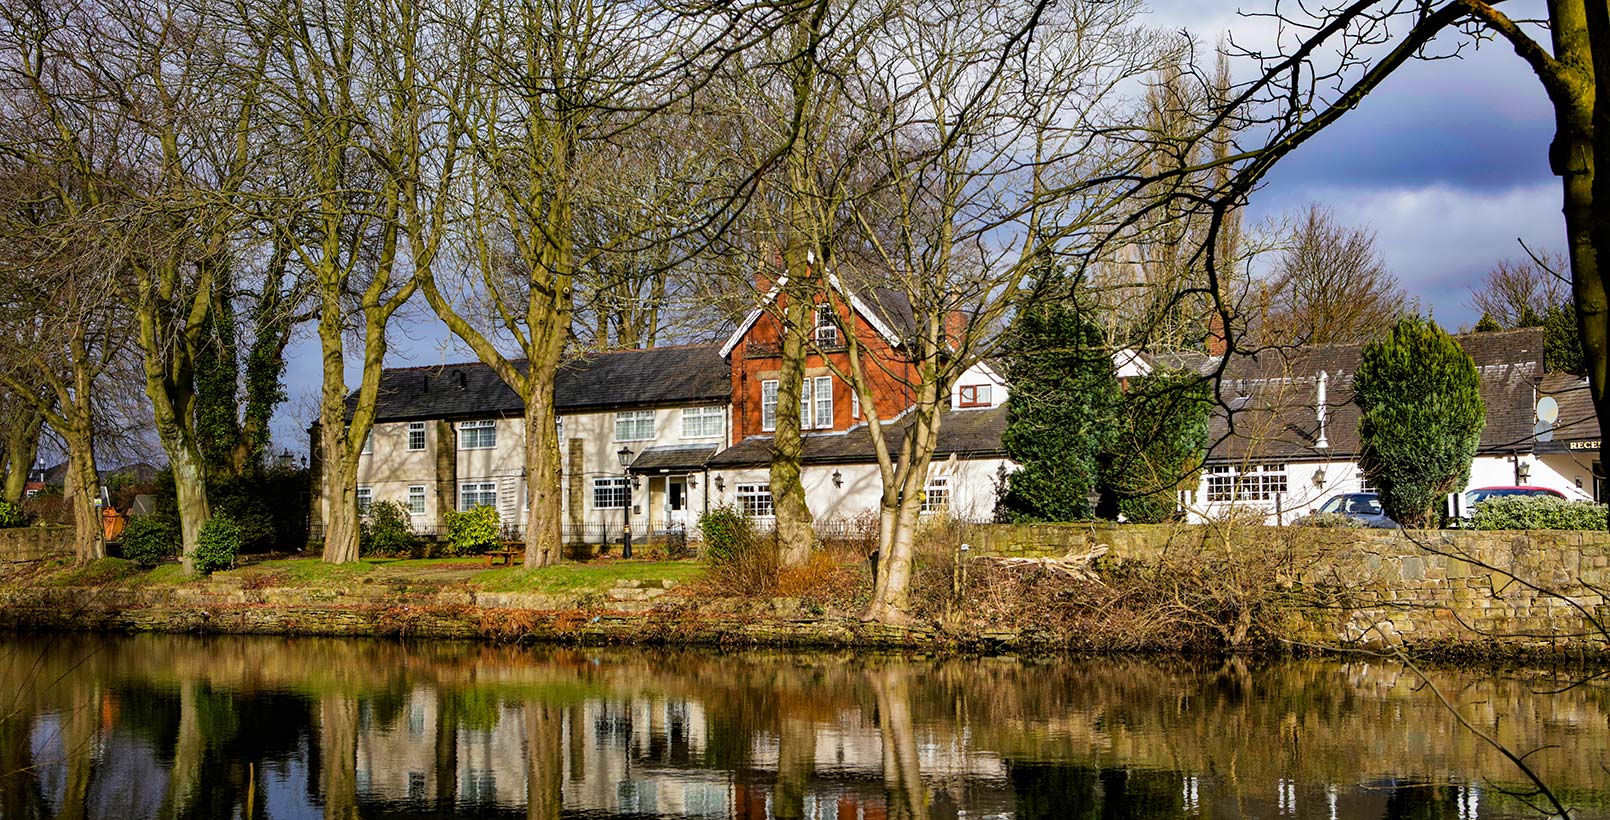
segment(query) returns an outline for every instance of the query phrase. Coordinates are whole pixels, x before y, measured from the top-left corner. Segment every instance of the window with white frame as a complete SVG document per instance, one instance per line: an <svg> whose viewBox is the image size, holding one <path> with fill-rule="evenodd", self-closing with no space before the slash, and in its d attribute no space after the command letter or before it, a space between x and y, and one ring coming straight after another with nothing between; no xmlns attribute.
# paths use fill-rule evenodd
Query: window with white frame
<svg viewBox="0 0 1610 820"><path fill-rule="evenodd" d="M628 479L624 477L613 477L609 478L594 478L593 483L593 509L623 509L629 501L629 490Z"/></svg>
<svg viewBox="0 0 1610 820"><path fill-rule="evenodd" d="M774 511L772 495L768 484L755 483L757 484L737 484L735 492L735 502L741 512L751 517L773 517Z"/></svg>
<svg viewBox="0 0 1610 820"><path fill-rule="evenodd" d="M852 387L851 392L852 405L851 406L851 417L858 420L861 416L861 401L859 392Z"/></svg>
<svg viewBox="0 0 1610 820"><path fill-rule="evenodd" d="M686 408L681 411L682 438L708 438L721 436L724 413L722 407L703 407L701 408Z"/></svg>
<svg viewBox="0 0 1610 820"><path fill-rule="evenodd" d="M651 410L640 410L638 411L624 411L616 413L615 422L615 440L625 442L650 440L654 438L655 432L655 412Z"/></svg>
<svg viewBox="0 0 1610 820"><path fill-rule="evenodd" d="M1376 490L1370 482L1367 474L1360 470L1357 475L1359 488L1359 492L1369 493L1370 492L1376 492Z"/></svg>
<svg viewBox="0 0 1610 820"><path fill-rule="evenodd" d="M467 421L459 423L459 443L461 449L493 449L496 445L496 420L487 420Z"/></svg>
<svg viewBox="0 0 1610 820"><path fill-rule="evenodd" d="M816 311L815 340L818 346L828 347L840 344L840 337L836 311L831 304L819 304Z"/></svg>
<svg viewBox="0 0 1610 820"><path fill-rule="evenodd" d="M467 511L478 506L497 506L497 485L492 482L469 482L460 485L460 511Z"/></svg>
<svg viewBox="0 0 1610 820"><path fill-rule="evenodd" d="M369 514L373 501L373 491L371 487L365 486L358 486L356 492L356 505L359 516L365 516Z"/></svg>
<svg viewBox="0 0 1610 820"><path fill-rule="evenodd" d="M408 428L408 434L407 447L408 451L415 452L426 450L426 422L410 422Z"/></svg>
<svg viewBox="0 0 1610 820"><path fill-rule="evenodd" d="M562 449L565 441L563 417L556 417L555 422L555 431L556 439L560 444Z"/></svg>
<svg viewBox="0 0 1610 820"><path fill-rule="evenodd" d="M967 385L959 387L959 406L964 408L971 407L988 407L991 403L991 386L987 384L980 385Z"/></svg>
<svg viewBox="0 0 1610 820"><path fill-rule="evenodd" d="M921 514L929 514L942 513L949 510L951 499L951 488L948 476L931 476L925 485L923 503L921 509Z"/></svg>
<svg viewBox="0 0 1610 820"><path fill-rule="evenodd" d="M426 487L423 485L413 485L408 487L408 506L410 515L421 516L426 514Z"/></svg>
<svg viewBox="0 0 1610 820"><path fill-rule="evenodd" d="M830 429L834 426L832 376L823 376L814 378L815 418L814 428L822 429Z"/></svg>
<svg viewBox="0 0 1610 820"><path fill-rule="evenodd" d="M364 454L373 454L373 428L367 433L362 446L361 451Z"/></svg>
<svg viewBox="0 0 1610 820"><path fill-rule="evenodd" d="M761 427L763 431L774 431L776 427L778 396L778 382L774 380L763 380L761 386Z"/></svg>
<svg viewBox="0 0 1610 820"><path fill-rule="evenodd" d="M1208 502L1247 501L1271 501L1288 492L1288 481L1284 463L1268 463L1235 466L1229 465L1214 465L1207 468L1207 498Z"/></svg>

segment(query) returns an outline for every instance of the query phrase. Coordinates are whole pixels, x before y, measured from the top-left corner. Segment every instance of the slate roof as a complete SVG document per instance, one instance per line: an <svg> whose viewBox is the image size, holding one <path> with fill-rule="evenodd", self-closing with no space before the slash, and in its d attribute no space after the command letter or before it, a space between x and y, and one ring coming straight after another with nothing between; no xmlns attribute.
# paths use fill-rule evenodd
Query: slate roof
<svg viewBox="0 0 1610 820"><path fill-rule="evenodd" d="M954 454L959 458L984 458L1003 457L1001 437L1006 425L1005 405L994 408L945 411L941 420L938 444L934 457L940 461ZM802 439L802 464L871 463L876 461L869 425L863 424L842 433L807 435ZM769 436L752 436L713 456L706 465L711 469L762 466L771 462L773 437ZM910 419L899 419L884 424L890 451L897 450L910 424Z"/></svg>
<svg viewBox="0 0 1610 820"><path fill-rule="evenodd" d="M1538 391L1540 397L1546 395L1554 397L1559 404L1559 415L1554 427L1552 441L1537 444L1537 450L1545 452L1561 452L1569 449L1568 443L1574 441L1594 441L1600 439L1601 433L1586 378L1571 373L1550 373L1544 377Z"/></svg>
<svg viewBox="0 0 1610 820"><path fill-rule="evenodd" d="M704 344L585 354L565 362L557 373L554 390L556 409L563 414L624 407L684 406L702 403L723 403L731 399L730 368L715 345ZM382 374L377 405L377 421L520 416L525 408L519 397L487 365L476 362L433 366L386 369ZM355 393L347 398L349 415L356 400ZM524 362L516 364L524 372Z"/></svg>
<svg viewBox="0 0 1610 820"><path fill-rule="evenodd" d="M1210 422L1210 461L1236 461L1249 458L1293 460L1354 457L1359 451L1359 409L1353 400L1352 381L1361 359L1362 345L1332 345L1258 352L1254 355L1235 355L1227 365L1219 389L1220 405ZM1479 452L1507 452L1532 448L1534 388L1543 376L1543 333L1539 327L1512 331L1460 335L1455 337L1477 365L1488 419L1479 444ZM1326 435L1329 449L1317 449L1317 375L1322 370L1328 375Z"/></svg>

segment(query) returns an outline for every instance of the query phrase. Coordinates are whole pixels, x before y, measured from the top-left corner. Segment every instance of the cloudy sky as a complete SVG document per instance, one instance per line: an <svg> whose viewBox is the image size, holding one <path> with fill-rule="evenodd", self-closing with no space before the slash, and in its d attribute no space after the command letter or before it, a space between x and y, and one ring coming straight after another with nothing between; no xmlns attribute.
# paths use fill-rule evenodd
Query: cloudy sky
<svg viewBox="0 0 1610 820"><path fill-rule="evenodd" d="M1313 201L1331 207L1340 221L1372 230L1387 264L1408 290L1447 327L1470 326L1476 319L1466 304L1473 286L1499 258L1524 256L1518 238L1534 249L1563 250L1558 181L1548 171L1545 152L1553 130L1550 111L1533 74L1505 46L1490 43L1455 60L1415 63L1402 70L1337 125L1287 158L1249 205L1251 221L1273 218ZM1228 30L1243 44L1271 37L1267 23L1238 16L1237 9L1267 8L1273 0L1152 0L1156 25L1189 31L1209 48ZM318 344L309 327L289 353L288 386L291 399L275 417L276 436L282 445L303 450L319 385ZM444 329L418 309L397 330L387 364L403 365L465 360L473 357L450 341Z"/></svg>

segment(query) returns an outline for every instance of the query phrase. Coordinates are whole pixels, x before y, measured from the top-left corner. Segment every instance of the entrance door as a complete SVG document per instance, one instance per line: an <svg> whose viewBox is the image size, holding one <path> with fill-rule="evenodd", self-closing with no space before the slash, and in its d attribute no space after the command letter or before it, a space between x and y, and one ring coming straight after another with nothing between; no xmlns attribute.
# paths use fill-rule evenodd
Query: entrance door
<svg viewBox="0 0 1610 820"><path fill-rule="evenodd" d="M687 498L685 478L669 478L667 489L667 518L668 524L674 527L685 527L687 522L686 502Z"/></svg>

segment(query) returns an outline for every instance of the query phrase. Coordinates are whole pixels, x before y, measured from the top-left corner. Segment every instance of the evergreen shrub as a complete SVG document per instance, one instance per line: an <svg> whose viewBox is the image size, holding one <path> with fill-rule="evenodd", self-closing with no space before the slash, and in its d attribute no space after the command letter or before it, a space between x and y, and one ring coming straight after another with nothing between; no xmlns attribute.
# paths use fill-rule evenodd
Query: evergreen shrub
<svg viewBox="0 0 1610 820"><path fill-rule="evenodd" d="M456 556L481 555L499 543L500 521L496 508L488 505L478 505L467 511L448 511L446 515L449 554Z"/></svg>
<svg viewBox="0 0 1610 820"><path fill-rule="evenodd" d="M232 567L242 547L242 531L237 522L226 513L214 513L203 525L198 536L194 559L195 572L207 574Z"/></svg>
<svg viewBox="0 0 1610 820"><path fill-rule="evenodd" d="M27 525L29 519L20 505L7 501L0 501L0 529L22 527Z"/></svg>
<svg viewBox="0 0 1610 820"><path fill-rule="evenodd" d="M1353 386L1360 409L1361 465L1371 485L1377 487L1386 514L1407 527L1432 526L1446 494L1464 488L1486 419L1480 392L1481 379L1472 360L1456 341L1430 319L1408 316L1397 323L1387 338L1365 346Z"/></svg>
<svg viewBox="0 0 1610 820"><path fill-rule="evenodd" d="M136 516L130 520L121 537L121 556L144 568L152 568L177 556L180 548L180 535L175 521L155 516Z"/></svg>
<svg viewBox="0 0 1610 820"><path fill-rule="evenodd" d="M385 555L390 556L410 554L418 547L418 539L413 531L411 515L406 505L397 501L378 501L371 504L367 518L360 525L360 555Z"/></svg>
<svg viewBox="0 0 1610 820"><path fill-rule="evenodd" d="M1476 504L1472 512L1472 525L1478 530L1607 530L1607 506L1589 501L1572 501L1552 496L1509 496L1492 498Z"/></svg>

